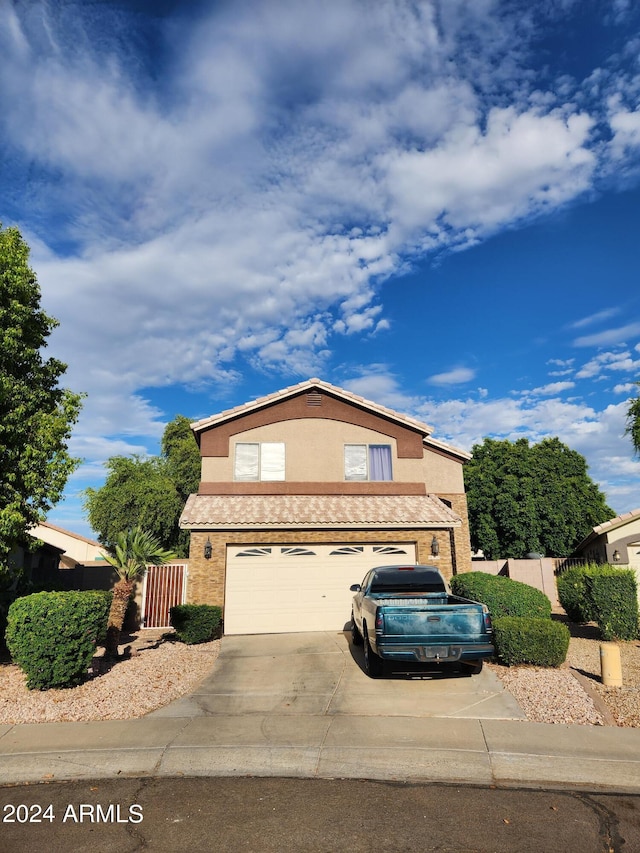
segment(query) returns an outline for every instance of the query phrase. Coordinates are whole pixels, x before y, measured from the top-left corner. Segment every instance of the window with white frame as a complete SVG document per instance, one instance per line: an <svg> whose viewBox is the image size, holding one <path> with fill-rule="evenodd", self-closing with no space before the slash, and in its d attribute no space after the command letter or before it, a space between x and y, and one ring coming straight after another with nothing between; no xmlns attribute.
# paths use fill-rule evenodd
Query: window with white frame
<svg viewBox="0 0 640 853"><path fill-rule="evenodd" d="M344 459L345 481L392 481L392 461L391 446L384 444L345 444L344 449Z"/></svg>
<svg viewBox="0 0 640 853"><path fill-rule="evenodd" d="M234 477L235 481L281 481L285 479L285 444L280 442L245 443L238 442L235 446Z"/></svg>

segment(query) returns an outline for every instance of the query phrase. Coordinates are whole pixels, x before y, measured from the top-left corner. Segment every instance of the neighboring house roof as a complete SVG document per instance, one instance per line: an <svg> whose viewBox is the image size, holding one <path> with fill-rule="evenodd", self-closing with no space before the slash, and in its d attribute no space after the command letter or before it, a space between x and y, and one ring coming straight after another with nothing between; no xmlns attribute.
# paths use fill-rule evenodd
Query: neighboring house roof
<svg viewBox="0 0 640 853"><path fill-rule="evenodd" d="M618 516L599 525L595 526L590 534L582 540L576 548L574 553L581 551L584 547L592 542L600 536L610 532L640 518L640 508L638 508Z"/></svg>
<svg viewBox="0 0 640 853"><path fill-rule="evenodd" d="M48 528L49 529L65 535L71 538L94 546L100 548L104 547L101 543L96 540L88 538L84 536L52 524L48 522L44 521L39 523L38 527Z"/></svg>
<svg viewBox="0 0 640 853"><path fill-rule="evenodd" d="M604 533L622 526L633 520L640 518L640 508L639 508L623 514L594 527L593 529L594 533L599 534Z"/></svg>
<svg viewBox="0 0 640 853"><path fill-rule="evenodd" d="M421 433L426 445L455 455L464 460L472 458L470 453L429 437L434 428L425 423L338 387L317 378L312 378L255 400L192 423L191 428L196 434L230 420L236 419L259 409L267 407L299 394L316 390L322 391L353 405L360 407Z"/></svg>
<svg viewBox="0 0 640 853"><path fill-rule="evenodd" d="M372 527L407 527L436 525L440 527L456 527L461 525L461 518L435 496L304 495L190 495L180 519L180 527L196 529L261 528L350 528L361 525Z"/></svg>
<svg viewBox="0 0 640 853"><path fill-rule="evenodd" d="M60 561L62 566L69 568L79 563L88 563L103 560L104 547L97 541L47 522L41 522L29 531L31 536L56 547L64 553Z"/></svg>

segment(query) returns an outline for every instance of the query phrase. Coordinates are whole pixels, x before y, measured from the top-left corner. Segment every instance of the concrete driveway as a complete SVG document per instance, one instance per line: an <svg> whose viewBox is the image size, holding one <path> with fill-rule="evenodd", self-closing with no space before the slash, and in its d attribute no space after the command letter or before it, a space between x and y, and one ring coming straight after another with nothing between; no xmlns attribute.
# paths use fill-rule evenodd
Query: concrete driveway
<svg viewBox="0 0 640 853"><path fill-rule="evenodd" d="M351 646L348 633L309 633L238 636L223 637L220 655L210 676L204 679L193 693L155 712L151 716L204 716L217 715L235 717L239 715L379 717L429 717L525 720L524 713L496 676L485 668L482 673L472 676L430 676L417 667L411 672L394 667L381 679L370 679L363 671L362 649Z"/></svg>
<svg viewBox="0 0 640 853"><path fill-rule="evenodd" d="M119 776L254 776L435 781L499 786L564 787L640 791L639 731L612 727L556 726L527 722L512 697L489 671L473 677L429 680L399 675L372 681L361 670L360 649L353 650L345 633L224 637L221 654L210 676L190 695L139 719L0 725L0 784L70 779L96 779Z"/></svg>

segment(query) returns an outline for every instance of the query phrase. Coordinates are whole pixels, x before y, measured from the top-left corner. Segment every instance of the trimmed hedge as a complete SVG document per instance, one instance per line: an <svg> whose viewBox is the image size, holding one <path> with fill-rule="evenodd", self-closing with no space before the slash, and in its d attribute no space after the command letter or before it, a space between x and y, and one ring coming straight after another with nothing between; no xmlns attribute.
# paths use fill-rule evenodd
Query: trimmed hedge
<svg viewBox="0 0 640 853"><path fill-rule="evenodd" d="M636 575L633 570L607 564L588 564L571 568L557 576L558 599L571 621L582 623L593 621L597 623L604 640L632 640L639 636L639 618Z"/></svg>
<svg viewBox="0 0 640 853"><path fill-rule="evenodd" d="M600 629L603 640L633 640L639 636L639 619L636 576L632 569L622 569L604 565L598 572L585 573L586 590L594 618Z"/></svg>
<svg viewBox="0 0 640 853"><path fill-rule="evenodd" d="M493 619L508 616L533 617L551 619L551 603L547 596L539 590L521 582L506 577L473 571L453 576L450 582L453 594L483 603L487 606Z"/></svg>
<svg viewBox="0 0 640 853"><path fill-rule="evenodd" d="M570 633L566 625L546 618L507 617L493 619L494 639L498 661L508 666L528 664L546 667L558 667L565 661L569 645Z"/></svg>
<svg viewBox="0 0 640 853"><path fill-rule="evenodd" d="M6 634L6 642L13 661L21 667L27 676L27 688L32 689L43 689L78 685L86 676L99 638L104 635L112 596L111 591L69 591L65 592L40 592L19 598L9 607Z"/></svg>
<svg viewBox="0 0 640 853"><path fill-rule="evenodd" d="M199 605L187 604L170 607L170 623L174 628L178 639L187 644L195 644L209 641L218 633L221 624L222 612L221 607L203 604Z"/></svg>
<svg viewBox="0 0 640 853"><path fill-rule="evenodd" d="M590 569L598 570L596 566L574 566L564 571L556 577L556 584L559 601L570 620L577 623L583 623L591 621L593 617L588 599L585 578L586 572Z"/></svg>

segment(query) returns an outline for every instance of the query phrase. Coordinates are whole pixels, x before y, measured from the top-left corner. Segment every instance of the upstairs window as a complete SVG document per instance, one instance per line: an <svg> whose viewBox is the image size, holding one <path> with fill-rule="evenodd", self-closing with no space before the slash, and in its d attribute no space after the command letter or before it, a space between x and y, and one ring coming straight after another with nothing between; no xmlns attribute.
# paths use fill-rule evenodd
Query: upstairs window
<svg viewBox="0 0 640 853"><path fill-rule="evenodd" d="M263 442L261 443L239 443L235 444L234 479L238 481L281 481L285 479L285 444L281 442Z"/></svg>
<svg viewBox="0 0 640 853"><path fill-rule="evenodd" d="M344 449L345 481L392 481L392 458L390 445L367 444L347 444Z"/></svg>

